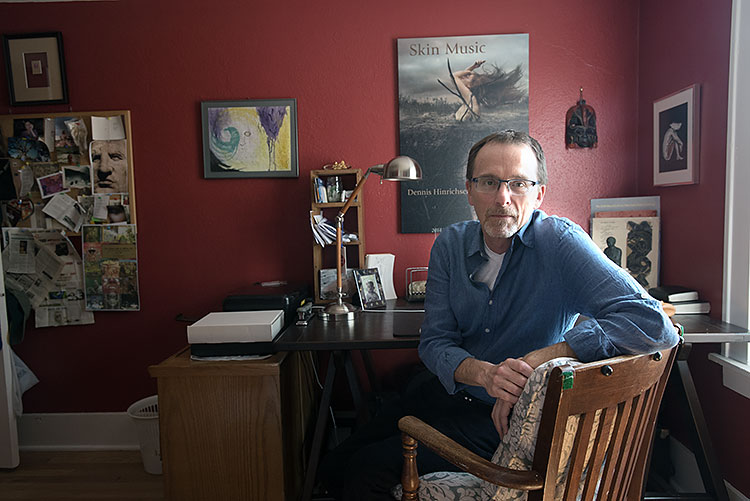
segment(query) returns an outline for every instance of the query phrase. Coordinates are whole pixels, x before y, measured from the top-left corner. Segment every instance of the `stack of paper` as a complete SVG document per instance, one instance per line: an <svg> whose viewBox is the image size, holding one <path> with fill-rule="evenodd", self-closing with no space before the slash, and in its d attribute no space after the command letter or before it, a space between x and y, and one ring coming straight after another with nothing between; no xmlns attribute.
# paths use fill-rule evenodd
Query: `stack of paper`
<svg viewBox="0 0 750 501"><path fill-rule="evenodd" d="M333 244L336 240L336 229L332 222L320 214L314 214L310 210L310 221L311 227L315 240L319 245L324 246L327 244Z"/></svg>

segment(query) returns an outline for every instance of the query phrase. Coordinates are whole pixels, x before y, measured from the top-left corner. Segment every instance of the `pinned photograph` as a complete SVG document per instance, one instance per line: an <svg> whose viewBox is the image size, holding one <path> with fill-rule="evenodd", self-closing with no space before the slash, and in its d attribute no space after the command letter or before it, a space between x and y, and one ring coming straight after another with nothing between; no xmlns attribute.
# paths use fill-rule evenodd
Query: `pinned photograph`
<svg viewBox="0 0 750 501"><path fill-rule="evenodd" d="M50 162L50 154L49 149L45 143L37 139L31 139L24 137L7 137L8 145L8 153L9 157L19 159L30 162Z"/></svg>
<svg viewBox="0 0 750 501"><path fill-rule="evenodd" d="M136 231L134 224L125 226L83 226L83 240L86 310L91 311L131 311L140 309L137 275Z"/></svg>
<svg viewBox="0 0 750 501"><path fill-rule="evenodd" d="M37 182L43 199L51 197L59 193L63 193L69 191L69 189L65 188L64 175L62 171L49 175L37 178Z"/></svg>
<svg viewBox="0 0 750 501"><path fill-rule="evenodd" d="M80 152L85 155L87 151L88 142L88 130L84 121L80 118L73 118L65 121L65 125L70 132L70 136Z"/></svg>
<svg viewBox="0 0 750 501"><path fill-rule="evenodd" d="M127 140L104 141L92 141L90 148L90 157L92 172L91 182L94 193L128 193L128 173Z"/></svg>
<svg viewBox="0 0 750 501"><path fill-rule="evenodd" d="M71 134L66 122L77 119L70 117L57 117L55 120L55 148L58 153L62 152L67 153L80 153L80 152Z"/></svg>
<svg viewBox="0 0 750 501"><path fill-rule="evenodd" d="M65 188L71 189L72 187L90 192L91 188L91 173L90 166L86 165L67 165L63 167L65 183Z"/></svg>
<svg viewBox="0 0 750 501"><path fill-rule="evenodd" d="M44 118L25 118L23 119L14 119L13 121L14 137L24 138L34 140L42 140L44 137Z"/></svg>

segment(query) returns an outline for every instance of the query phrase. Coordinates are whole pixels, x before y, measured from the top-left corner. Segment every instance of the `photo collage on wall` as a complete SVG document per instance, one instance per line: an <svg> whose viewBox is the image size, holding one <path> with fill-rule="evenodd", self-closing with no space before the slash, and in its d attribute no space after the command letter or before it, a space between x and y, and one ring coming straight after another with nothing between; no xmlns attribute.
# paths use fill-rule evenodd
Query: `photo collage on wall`
<svg viewBox="0 0 750 501"><path fill-rule="evenodd" d="M0 115L0 205L4 238L3 263L7 278L18 294L25 294L35 308L36 327L94 323L93 311L117 310L130 311L139 308L136 269L134 211L132 148L129 138L130 112L57 113L46 115ZM89 225L132 228L116 238L123 242L132 236L132 252L121 258L124 264L115 271L111 264L104 273L81 256L81 233ZM50 263L58 263L59 267L46 268ZM95 274L91 281L85 277L88 273ZM96 282L97 287L85 287ZM51 269L57 275L48 275ZM40 252L46 246L48 252Z"/></svg>

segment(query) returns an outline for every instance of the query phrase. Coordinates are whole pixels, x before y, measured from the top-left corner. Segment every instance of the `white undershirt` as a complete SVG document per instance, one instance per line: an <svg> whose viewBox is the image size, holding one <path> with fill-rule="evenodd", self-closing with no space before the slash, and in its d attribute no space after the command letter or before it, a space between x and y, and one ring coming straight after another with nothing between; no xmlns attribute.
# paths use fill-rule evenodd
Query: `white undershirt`
<svg viewBox="0 0 750 501"><path fill-rule="evenodd" d="M486 243L484 245L485 251L489 259L487 262L480 266L474 276L475 280L486 283L491 291L494 287L496 278L502 265L505 253L500 254L496 253L489 248Z"/></svg>

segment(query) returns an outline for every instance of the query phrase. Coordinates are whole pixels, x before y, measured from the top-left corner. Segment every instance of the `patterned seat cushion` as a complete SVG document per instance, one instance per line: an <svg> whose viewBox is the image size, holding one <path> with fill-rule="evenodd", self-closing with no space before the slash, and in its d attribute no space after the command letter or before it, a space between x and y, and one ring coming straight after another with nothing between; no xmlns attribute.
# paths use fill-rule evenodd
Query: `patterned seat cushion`
<svg viewBox="0 0 750 501"><path fill-rule="evenodd" d="M529 470L532 464L537 434L550 373L554 367L567 364L577 365L577 360L567 357L562 357L547 362L537 367L529 379L513 410L509 424L509 432L504 436L491 461L511 469ZM468 473L438 472L420 476L419 497L420 501L505 501L526 500L527 492L495 486ZM570 418L568 422L561 463L566 466L561 469L558 479L564 478L577 424L577 418ZM400 483L392 491L394 498L401 499L402 489ZM564 487L559 480L557 487L561 496Z"/></svg>

